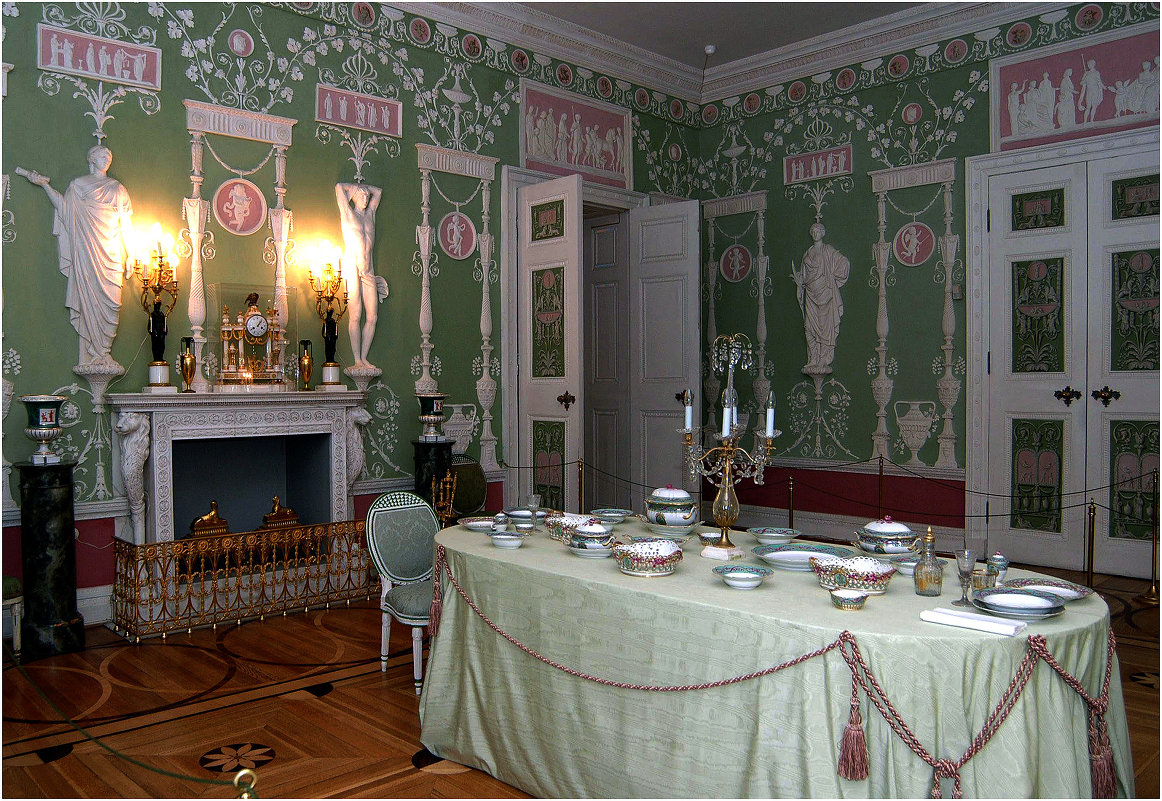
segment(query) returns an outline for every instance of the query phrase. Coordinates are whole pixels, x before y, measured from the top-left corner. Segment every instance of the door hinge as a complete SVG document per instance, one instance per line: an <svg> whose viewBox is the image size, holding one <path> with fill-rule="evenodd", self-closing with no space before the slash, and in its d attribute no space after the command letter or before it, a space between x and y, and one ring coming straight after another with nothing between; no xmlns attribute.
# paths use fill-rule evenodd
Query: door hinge
<svg viewBox="0 0 1162 801"><path fill-rule="evenodd" d="M985 522L987 527L989 521L990 509L990 502L986 500L985 507Z"/></svg>
<svg viewBox="0 0 1162 801"><path fill-rule="evenodd" d="M986 209L986 232L991 231L991 209Z"/></svg>
<svg viewBox="0 0 1162 801"><path fill-rule="evenodd" d="M991 375L991 350L986 353L986 375Z"/></svg>

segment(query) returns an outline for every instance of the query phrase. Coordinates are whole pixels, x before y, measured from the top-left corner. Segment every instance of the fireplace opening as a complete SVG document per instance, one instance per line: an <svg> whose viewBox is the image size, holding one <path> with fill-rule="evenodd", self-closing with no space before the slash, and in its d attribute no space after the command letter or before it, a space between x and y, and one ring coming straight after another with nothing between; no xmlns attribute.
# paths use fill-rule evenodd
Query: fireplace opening
<svg viewBox="0 0 1162 801"><path fill-rule="evenodd" d="M172 444L174 539L190 538L190 522L210 511L210 501L217 501L220 516L228 521L230 531L236 533L254 531L262 527L262 516L272 511L272 498L277 495L282 506L292 508L298 515L300 525L330 523L331 501L330 433L220 439L174 440Z"/></svg>

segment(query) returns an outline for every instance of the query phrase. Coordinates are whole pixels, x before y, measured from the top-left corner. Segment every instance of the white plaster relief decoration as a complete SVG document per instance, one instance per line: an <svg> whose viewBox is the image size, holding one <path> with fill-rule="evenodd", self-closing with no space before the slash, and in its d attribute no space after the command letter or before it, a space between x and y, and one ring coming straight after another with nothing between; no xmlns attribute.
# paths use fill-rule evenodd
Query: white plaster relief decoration
<svg viewBox="0 0 1162 801"><path fill-rule="evenodd" d="M944 410L940 416L944 423L938 436L939 452L935 467L957 467L955 454L956 436L953 427L953 412L963 383L957 376L965 373L964 359L954 359L955 317L953 300L964 279L964 265L957 257L960 236L952 233L952 193L956 175L954 158L870 172L873 192L877 198L879 239L873 245L874 267L869 282L878 292L876 362L868 367L877 373L873 383L873 395L878 405L876 430L872 433L873 455L889 458L892 445L886 424L887 408L893 387L887 355L888 318L887 311L887 287L894 284L892 254L905 267L921 267L930 257L937 242L940 254L933 271L933 281L943 287L941 356L934 360L931 370L939 377L936 383L937 396ZM912 452L910 464L919 463L918 453L935 423L935 403L927 400L898 402L893 406L901 436L893 445L897 453ZM926 206L912 210L901 209L890 197L891 190L936 185L936 190ZM944 232L934 244L931 228L917 219L934 207L938 200L942 200ZM886 240L888 207L909 219L895 233L891 242ZM930 403L933 410L928 427L921 426L920 418Z"/></svg>
<svg viewBox="0 0 1162 801"><path fill-rule="evenodd" d="M4 353L2 360L2 377L0 385L0 401L2 401L2 413L0 421L6 420L15 391L15 384L6 377L10 374L15 375L19 374L21 367L19 354L12 348ZM4 510L15 508L15 503L10 491L9 479L11 470L11 464L6 457L0 456L0 464L2 464L2 488L0 488L0 501Z"/></svg>
<svg viewBox="0 0 1162 801"><path fill-rule="evenodd" d="M117 331L123 280L133 273L127 259L133 248L132 206L128 192L117 180L107 175L112 162L112 152L104 145L96 145L88 151L89 174L73 179L63 194L51 186L49 177L18 166L14 171L45 191L54 209L53 231L58 243L60 271L68 278L65 301L71 324L79 336L79 360L73 371L90 383L96 413L103 411L104 394L110 380L125 373L124 368L111 357L111 347Z"/></svg>
<svg viewBox="0 0 1162 801"><path fill-rule="evenodd" d="M655 148L653 141L653 135L648 127L643 127L635 114L632 119L636 145L643 154L647 175L652 185L656 186L661 193L683 198L693 197L698 186L698 164L691 154L697 151L697 145L690 142L691 130L680 128L672 123L667 123L664 134Z"/></svg>
<svg viewBox="0 0 1162 801"><path fill-rule="evenodd" d="M364 427L364 446L375 455L376 461L366 470L371 478L384 478L384 464L403 476L411 474L395 462L395 458L399 442L398 427L398 417L400 410L399 396L387 385L377 378L370 383L368 389L369 394L366 411L371 415L371 420Z"/></svg>
<svg viewBox="0 0 1162 801"><path fill-rule="evenodd" d="M385 156L393 158L399 155L400 149L397 139L402 136L403 106L396 97L399 90L395 84L381 84L376 68L359 50L343 61L340 75L328 68L320 68L320 82L316 85L315 118L318 123L315 134L320 141L327 143L335 137L352 152L349 160L355 164L354 182L364 181L362 171L370 162L370 155L379 153L381 145Z"/></svg>
<svg viewBox="0 0 1162 801"><path fill-rule="evenodd" d="M996 90L991 98L993 151L1074 140L1078 138L1157 124L1159 113L1159 35L1157 22L1118 29L1022 54L992 60L989 71Z"/></svg>
<svg viewBox="0 0 1162 801"><path fill-rule="evenodd" d="M355 363L344 372L355 381L360 391L365 391L368 382L383 372L368 361L368 355L375 333L378 317L378 304L388 296L388 285L385 279L374 272L373 249L375 237L375 216L382 197L382 188L356 183L339 183L335 188L343 239L342 274L348 288L348 332Z"/></svg>
<svg viewBox="0 0 1162 801"><path fill-rule="evenodd" d="M743 194L754 190L767 174L765 165L773 155L768 148L754 145L747 135L741 122L733 122L724 127L723 136L713 154L698 166L699 183L701 188L721 197Z"/></svg>
<svg viewBox="0 0 1162 801"><path fill-rule="evenodd" d="M146 522L145 513L146 503L143 468L150 452L150 419L148 415L137 412L121 412L113 429L120 435L121 467L125 494L129 503L130 518L134 543L145 543L145 530Z"/></svg>
<svg viewBox="0 0 1162 801"><path fill-rule="evenodd" d="M474 227L444 229L453 214L468 220L461 209L475 203L476 195L480 195L481 227L474 246L479 255L474 264L473 277L481 283L481 309L480 313L481 355L473 364L474 373L480 376L475 384L481 409L481 465L486 470L499 470L496 454L497 438L492 429L492 407L495 401L497 384L495 378L499 365L492 355L495 348L491 341L493 330L490 290L497 278L493 263L494 238L490 230L491 187L499 159L417 143L417 159L421 174L422 220L417 229L417 242L420 247L413 262L413 273L422 278L420 320L421 338L420 377L415 384L417 395L438 392L436 380L432 375L433 362L430 336L433 325L430 280L438 271L433 245L433 237L437 238L448 257L462 259L471 255L472 249L464 240L465 233L475 233ZM477 179L478 184L464 200L451 198L441 188L435 172ZM445 216L439 231L434 231L431 222L431 190L433 186L444 201L453 207L453 213Z"/></svg>
<svg viewBox="0 0 1162 801"><path fill-rule="evenodd" d="M346 445L347 449L346 460L346 471L348 488L355 483L363 471L365 464L365 456L362 431L370 422L372 418L369 412L361 407L353 407L347 415Z"/></svg>
<svg viewBox="0 0 1162 801"><path fill-rule="evenodd" d="M205 342L204 329L206 313L202 259L214 256L212 236L202 245L208 212L212 208L215 219L227 233L243 236L256 232L266 222L272 233L266 240L263 255L265 262L274 267L274 305L278 312L280 324L285 326L288 316L286 282L286 264L293 255L293 242L290 238L294 214L285 206L286 186L286 155L292 141L292 129L297 120L185 99L187 129L191 137L191 195L182 202L188 228L182 231L183 254L191 257L190 323L193 330L195 359L202 364L201 349ZM209 137L215 134L257 142L269 146L265 155L253 168L234 167L217 154ZM201 188L204 181L203 158L207 151L223 169L235 175L221 183L209 202L201 197ZM257 173L274 159L274 205L267 210L263 192L247 177ZM194 384L195 391L209 391L204 374ZM280 358L288 358L285 350Z"/></svg>
<svg viewBox="0 0 1162 801"><path fill-rule="evenodd" d="M105 124L114 117L110 111L128 97L136 96L139 106L146 115L156 114L161 106L158 93L161 87L161 50L155 47L156 31L145 25L132 31L124 22L126 13L119 3L78 3L75 14L66 13L60 6L49 4L42 7L42 22L37 25L37 66L41 72L36 85L48 96L57 96L65 82L74 86L72 97L85 99L90 108L83 115L91 118L96 126L92 134L100 144L106 137Z"/></svg>

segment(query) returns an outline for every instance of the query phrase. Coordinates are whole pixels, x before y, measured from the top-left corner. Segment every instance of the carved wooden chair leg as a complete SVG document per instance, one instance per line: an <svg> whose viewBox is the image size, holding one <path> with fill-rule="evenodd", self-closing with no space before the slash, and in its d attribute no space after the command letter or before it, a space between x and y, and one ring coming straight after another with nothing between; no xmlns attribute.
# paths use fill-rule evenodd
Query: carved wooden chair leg
<svg viewBox="0 0 1162 801"><path fill-rule="evenodd" d="M412 627L413 655L413 668L416 696L420 695L422 688L422 650L423 630L423 626Z"/></svg>
<svg viewBox="0 0 1162 801"><path fill-rule="evenodd" d="M381 672L386 672L388 659L391 625L392 619L390 614L386 611L381 611L381 633L380 662ZM383 609L385 591L381 595L380 605Z"/></svg>

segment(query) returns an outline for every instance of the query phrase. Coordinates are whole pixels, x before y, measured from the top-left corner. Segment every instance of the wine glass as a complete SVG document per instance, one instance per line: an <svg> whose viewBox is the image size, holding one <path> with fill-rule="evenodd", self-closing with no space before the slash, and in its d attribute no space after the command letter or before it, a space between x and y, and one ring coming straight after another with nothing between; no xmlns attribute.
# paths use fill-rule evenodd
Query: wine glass
<svg viewBox="0 0 1162 801"><path fill-rule="evenodd" d="M528 508L530 512L534 532L537 526L537 513L541 503L541 494L530 494L528 498Z"/></svg>
<svg viewBox="0 0 1162 801"><path fill-rule="evenodd" d="M952 602L952 605L961 606L972 606L968 596L968 589L971 583L972 574L978 553L973 549L961 549L954 551L962 590L962 598Z"/></svg>

